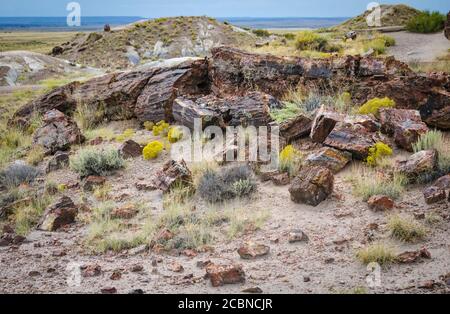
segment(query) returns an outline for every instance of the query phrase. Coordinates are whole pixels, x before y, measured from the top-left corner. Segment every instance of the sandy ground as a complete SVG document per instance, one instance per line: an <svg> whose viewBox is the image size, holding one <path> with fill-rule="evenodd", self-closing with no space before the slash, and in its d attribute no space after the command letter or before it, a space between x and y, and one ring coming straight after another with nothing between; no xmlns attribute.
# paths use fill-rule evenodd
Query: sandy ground
<svg viewBox="0 0 450 314"><path fill-rule="evenodd" d="M244 235L232 240L221 239L211 245L214 250L191 257L169 253L139 252L128 251L95 255L88 253L82 245L88 227L79 221L67 230L53 233L33 231L22 246L0 248L0 293L99 293L104 287L115 287L119 293L127 293L135 289L141 289L147 293L240 293L244 288L259 287L266 293L345 293L360 287L369 293L436 293L449 292L449 288L440 286L433 289L418 288L430 279L440 283L440 276L450 273L450 254L449 203L428 206L424 202L420 187L411 188L400 199L394 212L409 213L435 213L445 218L438 224L430 227L431 233L426 240L413 244L406 244L390 239L386 229L387 213L375 213L369 210L364 202L352 196L350 183L346 182L350 169L348 168L336 176L336 185L334 195L316 207L291 203L288 186L278 187L269 182L259 182L257 192L249 199L239 201L238 205L253 210L269 210L270 217L261 230ZM433 257L413 264L388 266L380 270L381 286L371 289L366 282L367 267L355 259L355 252L369 243L366 232L368 225L376 223L379 227L373 236L377 240L387 241L399 252L427 247ZM128 194L129 200L142 200L156 213L162 210L160 192L139 192L133 185L140 178L149 176L161 166L167 157L151 162L137 158L129 162L127 168L108 178L113 188L113 195ZM207 261L242 264L246 275L246 283L214 288L204 276L206 271L197 264ZM270 254L255 260L242 260L236 251L245 241L253 241L270 246ZM71 266L94 265L99 264L103 271L98 277L82 278L80 286L67 284ZM67 169L52 173L49 177L56 183L70 183L78 180L76 174ZM310 242L288 243L288 233L293 229L302 229L308 236ZM77 187L66 192L78 204L82 194ZM179 262L184 268L183 273L174 273L168 268L172 262ZM116 270L120 270L122 276L120 280L111 280L110 275ZM143 266L143 271L131 272L132 267L137 264ZM155 267L153 260L159 260Z"/></svg>
<svg viewBox="0 0 450 314"><path fill-rule="evenodd" d="M447 54L450 48L450 41L445 38L443 32L432 34L417 34L404 31L400 32L394 32L386 34L396 39L396 45L388 49L388 54L392 55L397 59L401 61L408 62L414 61L427 62L434 61L437 57Z"/></svg>

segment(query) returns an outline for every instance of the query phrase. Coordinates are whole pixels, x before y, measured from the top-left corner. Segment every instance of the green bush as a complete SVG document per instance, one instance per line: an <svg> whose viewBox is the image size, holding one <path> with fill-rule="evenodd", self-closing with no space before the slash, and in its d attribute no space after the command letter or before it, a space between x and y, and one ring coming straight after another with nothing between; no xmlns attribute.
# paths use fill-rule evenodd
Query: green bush
<svg viewBox="0 0 450 314"><path fill-rule="evenodd" d="M389 156L393 154L393 152L392 148L388 145L382 142L377 142L376 144L369 149L369 154L366 160L367 164L370 166L377 166L379 160L387 156Z"/></svg>
<svg viewBox="0 0 450 314"><path fill-rule="evenodd" d="M254 30L251 31L257 36L260 37L266 37L270 36L270 32L266 30L262 29L256 29Z"/></svg>
<svg viewBox="0 0 450 314"><path fill-rule="evenodd" d="M70 160L70 166L72 170L76 172L82 177L86 177L92 175L104 176L111 172L111 171L123 168L125 164L124 160L118 151L114 149L104 150L99 151L96 149L91 148L87 148L78 152L78 154Z"/></svg>
<svg viewBox="0 0 450 314"><path fill-rule="evenodd" d="M408 31L416 33L433 33L441 31L444 27L445 22L447 18L442 14L437 11L432 12L428 11L425 11L420 14L409 21L406 26Z"/></svg>
<svg viewBox="0 0 450 314"><path fill-rule="evenodd" d="M326 51L326 50L328 43L328 39L323 36L311 31L302 31L298 33L296 40L295 45L298 50L309 50Z"/></svg>

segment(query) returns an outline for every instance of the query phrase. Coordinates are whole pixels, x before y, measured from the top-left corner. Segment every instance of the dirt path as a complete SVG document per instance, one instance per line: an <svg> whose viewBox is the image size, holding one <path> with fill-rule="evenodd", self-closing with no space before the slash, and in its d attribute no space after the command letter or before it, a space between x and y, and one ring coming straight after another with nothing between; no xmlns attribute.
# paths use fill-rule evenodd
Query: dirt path
<svg viewBox="0 0 450 314"><path fill-rule="evenodd" d="M388 54L392 55L397 59L406 62L416 61L423 62L429 62L433 61L438 57L446 54L450 48L450 41L446 39L442 32L434 34L416 34L404 31L398 32L389 33L388 35L396 39L396 45L388 50Z"/></svg>

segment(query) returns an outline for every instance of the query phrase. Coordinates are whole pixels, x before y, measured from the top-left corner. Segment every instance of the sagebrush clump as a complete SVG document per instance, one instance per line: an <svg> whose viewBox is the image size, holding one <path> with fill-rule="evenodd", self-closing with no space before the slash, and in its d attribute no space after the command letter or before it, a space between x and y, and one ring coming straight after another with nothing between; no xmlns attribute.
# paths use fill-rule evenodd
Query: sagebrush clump
<svg viewBox="0 0 450 314"><path fill-rule="evenodd" d="M114 149L100 150L100 151L93 148L85 148L87 149L80 150L77 155L70 159L70 168L74 171L78 173L82 177L86 177L92 175L102 176L106 175L112 171L123 168L125 166L125 162L118 150Z"/></svg>
<svg viewBox="0 0 450 314"><path fill-rule="evenodd" d="M8 167L0 172L0 186L3 186L7 188L13 188L25 183L30 183L38 176L39 172L37 168L25 164L19 163L13 163Z"/></svg>
<svg viewBox="0 0 450 314"><path fill-rule="evenodd" d="M377 263L381 265L385 265L396 261L396 255L393 249L389 245L382 243L374 243L364 248L359 250L356 255L359 260L364 264Z"/></svg>
<svg viewBox="0 0 450 314"><path fill-rule="evenodd" d="M374 98L368 101L359 108L358 113L361 114L372 114L376 116L380 115L379 114L379 109L382 108L390 108L395 107L395 101L387 97L383 98Z"/></svg>
<svg viewBox="0 0 450 314"><path fill-rule="evenodd" d="M197 191L202 198L212 203L220 202L237 197L244 197L256 190L256 182L252 170L247 166L243 166L239 165L226 168L219 172L212 170L206 171L200 179L198 184Z"/></svg>
<svg viewBox="0 0 450 314"><path fill-rule="evenodd" d="M299 32L296 38L295 45L298 50L314 50L324 52L330 52L337 51L340 49L334 45L330 45L328 39L322 35L316 33L312 31L303 31Z"/></svg>
<svg viewBox="0 0 450 314"><path fill-rule="evenodd" d="M159 141L153 141L144 147L143 152L143 158L146 160L154 159L158 157L161 152L163 151L164 147L163 143L162 143Z"/></svg>

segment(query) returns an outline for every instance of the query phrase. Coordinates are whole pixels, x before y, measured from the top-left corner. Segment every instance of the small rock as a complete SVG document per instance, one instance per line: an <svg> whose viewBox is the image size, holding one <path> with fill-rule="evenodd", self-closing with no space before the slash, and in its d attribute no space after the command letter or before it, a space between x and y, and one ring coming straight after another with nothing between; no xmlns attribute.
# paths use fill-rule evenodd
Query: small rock
<svg viewBox="0 0 450 314"><path fill-rule="evenodd" d="M115 294L117 293L117 289L114 287L105 287L107 288L102 288L101 291L102 294Z"/></svg>
<svg viewBox="0 0 450 314"><path fill-rule="evenodd" d="M432 173L437 165L437 152L434 150L427 150L425 151L420 151L412 155L407 159L403 161L397 162L397 170L401 173L405 175L410 179L414 181L418 177L425 174Z"/></svg>
<svg viewBox="0 0 450 314"><path fill-rule="evenodd" d="M103 143L103 138L101 137L97 137L93 139L88 143L90 144L88 145L95 146L99 145Z"/></svg>
<svg viewBox="0 0 450 314"><path fill-rule="evenodd" d="M153 191L157 189L157 188L153 182L144 179L144 180L139 181L135 183L135 186L137 190L142 191Z"/></svg>
<svg viewBox="0 0 450 314"><path fill-rule="evenodd" d="M69 164L69 153L59 151L55 153L55 154L48 162L47 166L46 167L46 173L49 173L63 168L68 166Z"/></svg>
<svg viewBox="0 0 450 314"><path fill-rule="evenodd" d="M126 140L119 148L119 153L125 158L132 158L137 157L142 155L142 151L143 149L140 144L132 140Z"/></svg>
<svg viewBox="0 0 450 314"><path fill-rule="evenodd" d="M289 184L290 182L290 178L288 173L283 173L276 175L272 177L272 182L277 186L284 186Z"/></svg>
<svg viewBox="0 0 450 314"><path fill-rule="evenodd" d="M306 234L302 231L298 229L289 231L288 238L289 243L292 243L304 241L308 241L308 238Z"/></svg>
<svg viewBox="0 0 450 314"><path fill-rule="evenodd" d="M399 263L407 264L416 262L419 258L423 258L430 259L431 257L431 253L424 247L419 250L415 251L409 251L399 254L396 259Z"/></svg>
<svg viewBox="0 0 450 314"><path fill-rule="evenodd" d="M352 157L350 153L342 151L328 147L324 147L318 151L307 156L305 160L305 165L310 166L322 166L327 168L336 173L343 169L351 160Z"/></svg>
<svg viewBox="0 0 450 314"><path fill-rule="evenodd" d="M131 290L128 294L137 294L141 295L146 293L141 289L133 289L135 290Z"/></svg>
<svg viewBox="0 0 450 314"><path fill-rule="evenodd" d="M311 280L312 279L308 276L303 276L303 281L306 282L310 282Z"/></svg>
<svg viewBox="0 0 450 314"><path fill-rule="evenodd" d="M249 242L244 245L238 249L238 253L242 259L255 259L259 257L267 255L270 251L270 247L265 245L251 242Z"/></svg>
<svg viewBox="0 0 450 314"><path fill-rule="evenodd" d="M181 184L187 186L192 186L192 174L186 164L185 160L178 162L174 160L171 160L164 164L163 168L156 173L152 178L151 181L155 187L165 193L171 190L174 185Z"/></svg>
<svg viewBox="0 0 450 314"><path fill-rule="evenodd" d="M120 270L117 270L113 271L113 272L110 277L111 280L120 280L122 276L122 274Z"/></svg>
<svg viewBox="0 0 450 314"><path fill-rule="evenodd" d="M135 208L136 207L132 204L130 204L117 208L113 209L111 213L111 218L116 219L130 219L134 217L138 214L139 210Z"/></svg>
<svg viewBox="0 0 450 314"><path fill-rule="evenodd" d="M78 209L70 198L66 196L63 196L55 203L46 209L41 222L38 228L44 231L55 231L62 227L72 223L75 221L75 218L78 213Z"/></svg>
<svg viewBox="0 0 450 314"><path fill-rule="evenodd" d="M173 272L180 273L178 272L182 272L184 271L184 267L180 264L176 262L174 262L168 265L168 269Z"/></svg>
<svg viewBox="0 0 450 314"><path fill-rule="evenodd" d="M247 293L252 293L259 294L263 292L263 290L261 288L257 287L252 287L244 289L243 288L242 292Z"/></svg>
<svg viewBox="0 0 450 314"><path fill-rule="evenodd" d="M435 186L431 186L423 190L423 193L425 201L428 205L436 203L442 201L446 199L446 195L445 190Z"/></svg>
<svg viewBox="0 0 450 314"><path fill-rule="evenodd" d="M245 274L242 268L242 266L238 265L218 265L211 263L206 266L206 275L210 280L213 287L217 287L222 286L226 284L230 284L241 283L245 282Z"/></svg>
<svg viewBox="0 0 450 314"><path fill-rule="evenodd" d="M312 206L316 206L318 205L332 194L334 183L334 177L331 171L327 168L317 166L315 167L307 167L303 168L293 181L289 190L291 196L291 200L297 203L304 203Z"/></svg>
<svg viewBox="0 0 450 314"><path fill-rule="evenodd" d="M38 271L30 271L28 274L29 277L36 277L41 275L42 274Z"/></svg>
<svg viewBox="0 0 450 314"><path fill-rule="evenodd" d="M135 248L129 250L128 253L130 255L138 255L146 252L148 249L147 245L144 244L144 245L139 246Z"/></svg>
<svg viewBox="0 0 450 314"><path fill-rule="evenodd" d="M143 266L139 264L136 264L131 267L131 272L141 272L145 269L144 268Z"/></svg>
<svg viewBox="0 0 450 314"><path fill-rule="evenodd" d="M102 271L100 266L96 264L92 265L89 265L82 267L82 276L85 277L89 278L90 277L95 277L100 275Z"/></svg>
<svg viewBox="0 0 450 314"><path fill-rule="evenodd" d="M84 192L85 191L92 191L97 187L104 185L106 181L106 178L102 176L89 176L85 178L82 183Z"/></svg>
<svg viewBox="0 0 450 314"><path fill-rule="evenodd" d="M386 196L382 195L376 195L371 197L370 197L368 201L367 202L370 209L374 211L385 211L390 210L394 208L394 201L390 198Z"/></svg>

